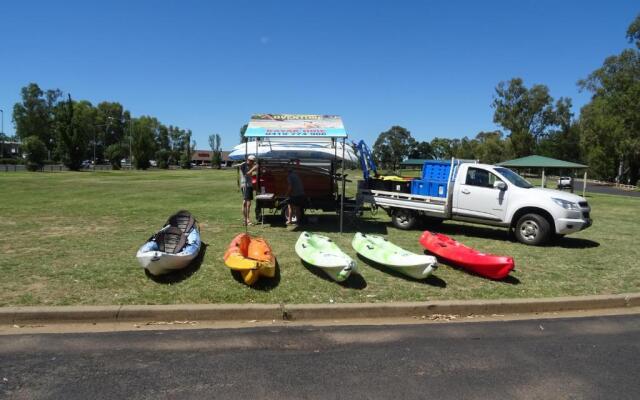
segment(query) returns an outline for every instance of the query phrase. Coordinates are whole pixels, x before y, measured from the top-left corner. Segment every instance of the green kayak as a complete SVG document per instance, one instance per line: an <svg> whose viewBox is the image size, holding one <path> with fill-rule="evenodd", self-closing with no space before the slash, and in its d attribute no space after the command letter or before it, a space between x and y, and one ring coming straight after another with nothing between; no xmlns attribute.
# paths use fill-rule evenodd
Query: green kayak
<svg viewBox="0 0 640 400"><path fill-rule="evenodd" d="M356 272L356 264L354 260L346 254L328 237L307 232L302 232L295 246L296 252L301 259L307 263L320 269L333 279L339 282L346 280L352 272Z"/></svg>
<svg viewBox="0 0 640 400"><path fill-rule="evenodd" d="M362 256L370 260L413 278L422 279L430 275L437 267L437 261L435 257L427 255L422 255L409 252L390 242L381 236L356 233L352 242L352 247Z"/></svg>

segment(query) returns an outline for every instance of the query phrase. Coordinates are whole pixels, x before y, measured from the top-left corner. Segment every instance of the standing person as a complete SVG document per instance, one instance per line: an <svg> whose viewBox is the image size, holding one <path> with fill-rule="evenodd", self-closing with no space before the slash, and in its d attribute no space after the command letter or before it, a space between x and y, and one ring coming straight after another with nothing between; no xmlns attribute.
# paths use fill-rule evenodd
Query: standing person
<svg viewBox="0 0 640 400"><path fill-rule="evenodd" d="M288 217L286 223L288 225L293 223L293 216L295 216L296 224L301 223L301 207L303 207L305 202L305 194L302 182L295 170L293 165L289 165L288 170L287 181L288 185L287 190L287 194L289 198L288 207Z"/></svg>
<svg viewBox="0 0 640 400"><path fill-rule="evenodd" d="M253 191L252 178L258 166L255 162L255 155L249 155L248 158L247 163L242 163L240 166L241 177L240 182L241 189L243 196L243 206L242 210L244 225L253 225L250 220L250 215L251 203L253 199Z"/></svg>

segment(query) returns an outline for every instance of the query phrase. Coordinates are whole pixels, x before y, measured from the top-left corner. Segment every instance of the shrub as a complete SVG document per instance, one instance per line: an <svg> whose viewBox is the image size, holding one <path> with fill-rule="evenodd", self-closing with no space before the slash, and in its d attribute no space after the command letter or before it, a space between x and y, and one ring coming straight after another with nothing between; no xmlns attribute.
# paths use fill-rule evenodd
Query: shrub
<svg viewBox="0 0 640 400"><path fill-rule="evenodd" d="M34 171L41 170L44 165L44 161L47 156L47 150L45 145L37 136L31 136L26 138L23 142L23 149L26 155L27 161L27 169L30 171Z"/></svg>
<svg viewBox="0 0 640 400"><path fill-rule="evenodd" d="M156 155L157 167L163 169L168 169L169 167L169 160L171 155L170 151L165 149L162 149L158 151L157 150Z"/></svg>
<svg viewBox="0 0 640 400"><path fill-rule="evenodd" d="M191 163L190 156L189 158L186 154L182 154L180 158L180 164L181 168L186 169L190 169L191 167Z"/></svg>
<svg viewBox="0 0 640 400"><path fill-rule="evenodd" d="M105 149L105 156L111 165L114 170L119 170L121 167L121 160L125 154L125 149L119 144L112 144Z"/></svg>
<svg viewBox="0 0 640 400"><path fill-rule="evenodd" d="M23 163L23 160L20 158L0 158L0 164L15 165L19 165Z"/></svg>

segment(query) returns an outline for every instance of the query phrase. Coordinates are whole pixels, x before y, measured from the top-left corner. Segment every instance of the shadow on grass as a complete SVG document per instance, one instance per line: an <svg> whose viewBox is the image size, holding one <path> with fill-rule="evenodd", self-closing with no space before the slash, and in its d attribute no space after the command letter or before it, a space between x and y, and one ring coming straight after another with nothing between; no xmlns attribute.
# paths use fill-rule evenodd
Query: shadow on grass
<svg viewBox="0 0 640 400"><path fill-rule="evenodd" d="M196 258L188 265L184 268L165 274L156 276L151 274L148 270L145 269L145 273L148 278L159 284L173 284L181 282L193 275L197 271L198 271L202 263L208 246L206 243L202 242L200 251Z"/></svg>
<svg viewBox="0 0 640 400"><path fill-rule="evenodd" d="M601 246L598 242L587 239L568 237L562 237L548 244L549 247L558 247L570 249L576 249L593 248Z"/></svg>
<svg viewBox="0 0 640 400"><path fill-rule="evenodd" d="M432 274L427 277L423 279L417 279L403 274L382 264L378 263L363 256L359 254L358 255L359 260L369 266L382 272L398 278L413 282L421 283L440 288L446 288L447 284L444 280Z"/></svg>
<svg viewBox="0 0 640 400"><path fill-rule="evenodd" d="M437 226L432 226L430 231L449 235L452 234L463 235L473 237L490 239L495 240L503 240L514 241L514 239L507 229L482 226L468 225L463 225L452 223L454 224L441 224Z"/></svg>
<svg viewBox="0 0 640 400"><path fill-rule="evenodd" d="M349 277L345 281L339 282L335 281L327 275L319 268L310 264L303 260L301 260L303 266L309 271L313 274L320 278L324 280L332 283L336 283L346 288L358 290L361 290L367 287L367 283L361 275L357 273L351 273Z"/></svg>
<svg viewBox="0 0 640 400"><path fill-rule="evenodd" d="M496 240L507 240L513 242L517 242L514 235L505 228L497 228L481 226L453 224L441 224L437 226L427 226L427 230L434 232L450 235L459 235ZM549 247L556 247L572 249L595 248L601 245L597 242L592 240L579 238L567 237L552 239L544 246Z"/></svg>
<svg viewBox="0 0 640 400"><path fill-rule="evenodd" d="M249 286L251 288L257 290L266 292L270 291L278 286L281 280L280 267L276 258L275 277L271 278L260 276L258 280L254 284ZM235 270L231 270L232 277L238 282L242 284L245 284L240 271Z"/></svg>
<svg viewBox="0 0 640 400"><path fill-rule="evenodd" d="M306 230L314 232L327 233L336 233L340 232L340 218L338 215L325 214L307 215L304 223L299 226L297 230ZM362 218L344 217L343 224L343 233L353 233L360 232L368 234L379 234L386 235L388 232L387 227L387 223L382 221Z"/></svg>
<svg viewBox="0 0 640 400"><path fill-rule="evenodd" d="M340 230L340 220L339 215L333 214L307 214L300 225L295 226L291 230L300 232L304 231L308 231L316 233L338 233ZM363 218L357 218L345 215L343 222L343 233L354 233L359 232L373 234L387 234L387 223L382 221ZM285 221L280 214L273 215L264 215L264 225L274 227L285 227ZM260 219L258 223L263 222Z"/></svg>

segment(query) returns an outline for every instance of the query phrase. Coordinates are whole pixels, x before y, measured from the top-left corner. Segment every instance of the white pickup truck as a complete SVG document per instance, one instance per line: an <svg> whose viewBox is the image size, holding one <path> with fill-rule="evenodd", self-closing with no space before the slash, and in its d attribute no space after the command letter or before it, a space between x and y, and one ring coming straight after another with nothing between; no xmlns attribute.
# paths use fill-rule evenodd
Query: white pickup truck
<svg viewBox="0 0 640 400"><path fill-rule="evenodd" d="M401 229L412 229L420 219L435 221L451 219L481 224L505 227L513 231L520 242L530 245L541 245L554 236L561 236L588 228L592 223L590 216L590 206L583 197L556 190L537 188L510 169L498 166L452 160L448 172L448 179L441 181L438 189L428 195L376 189L365 180L358 183L357 204L362 205L366 203L382 208L391 216L393 225Z"/></svg>

